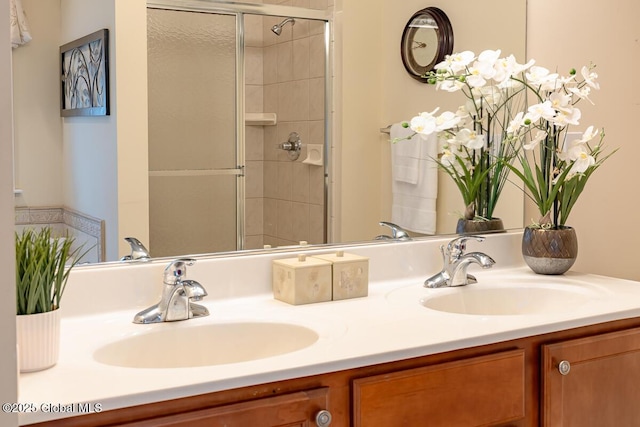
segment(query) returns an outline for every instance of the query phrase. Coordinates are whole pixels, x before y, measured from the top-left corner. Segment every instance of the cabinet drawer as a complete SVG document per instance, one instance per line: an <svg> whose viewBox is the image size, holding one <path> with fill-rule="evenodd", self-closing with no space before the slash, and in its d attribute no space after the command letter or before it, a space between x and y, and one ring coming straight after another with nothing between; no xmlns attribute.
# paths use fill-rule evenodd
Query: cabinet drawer
<svg viewBox="0 0 640 427"><path fill-rule="evenodd" d="M307 427L315 424L314 420L318 412L328 409L328 387L317 389L222 406L155 418L143 421L121 424L122 427L246 427L250 426L271 427Z"/></svg>
<svg viewBox="0 0 640 427"><path fill-rule="evenodd" d="M495 354L357 379L353 381L353 423L354 427L425 426L467 427L476 426L488 426L522 419L525 415L525 359L524 350L514 350Z"/></svg>

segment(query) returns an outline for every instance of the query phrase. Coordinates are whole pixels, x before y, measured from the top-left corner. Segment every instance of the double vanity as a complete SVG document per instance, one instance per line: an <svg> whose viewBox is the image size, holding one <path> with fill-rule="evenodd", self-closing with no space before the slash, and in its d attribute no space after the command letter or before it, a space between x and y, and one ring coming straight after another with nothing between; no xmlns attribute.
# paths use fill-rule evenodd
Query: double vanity
<svg viewBox="0 0 640 427"><path fill-rule="evenodd" d="M486 253L496 262L491 268L467 267L478 282L458 287L425 288L423 282L443 268L439 248L451 240L446 238L405 241L389 241L339 248L370 259L368 297L294 306L274 299L271 286L271 262L297 253L314 254L330 253L337 249L316 247L232 256L199 258L189 269L188 279L197 280L209 294L198 303L211 314L184 321L134 324L134 315L158 302L168 260L79 268L72 272L63 303L60 360L52 369L20 376L19 401L32 410L21 413L20 425L75 426L196 426L200 425L273 426L309 425L328 426L411 426L424 425L445 426L630 425L639 418L637 380L640 376L640 283L572 271L562 276L539 276L524 266L520 252L521 232L509 232L488 236L484 242L467 241L467 250Z"/></svg>

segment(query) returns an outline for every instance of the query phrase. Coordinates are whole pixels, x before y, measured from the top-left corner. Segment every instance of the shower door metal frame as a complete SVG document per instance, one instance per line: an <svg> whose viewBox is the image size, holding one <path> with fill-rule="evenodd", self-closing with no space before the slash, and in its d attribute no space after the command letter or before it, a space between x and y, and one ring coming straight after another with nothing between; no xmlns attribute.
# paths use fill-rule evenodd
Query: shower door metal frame
<svg viewBox="0 0 640 427"><path fill-rule="evenodd" d="M278 16L323 21L325 25L325 53L324 152L324 241L328 243L328 237L332 235L331 230L330 212L332 212L332 206L329 181L332 130L332 119L331 115L332 97L331 73L332 67L330 51L331 41L331 19L329 14L325 11L286 6L274 5L239 3L213 0L146 0L147 8L191 12L235 15L236 19L236 152L237 168L228 170L230 174L235 174L240 177L245 178L245 120L244 116L245 100L245 90L244 43L245 39L244 20L244 15ZM244 250L245 212L245 179L238 180L237 193L237 210L237 250Z"/></svg>

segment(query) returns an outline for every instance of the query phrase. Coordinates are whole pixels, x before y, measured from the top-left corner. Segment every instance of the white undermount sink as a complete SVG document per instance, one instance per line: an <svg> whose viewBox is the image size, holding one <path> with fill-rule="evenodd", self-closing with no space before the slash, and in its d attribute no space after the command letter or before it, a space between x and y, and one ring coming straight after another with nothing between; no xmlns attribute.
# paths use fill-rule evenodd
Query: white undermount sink
<svg viewBox="0 0 640 427"><path fill-rule="evenodd" d="M460 287L433 289L427 289L421 286L412 286L403 288L390 292L387 297L390 302L396 303L410 301L416 302L428 309L455 314L488 316L495 315L539 315L575 311L604 294L602 289L578 282L562 279L557 280L540 278L536 278L506 280L502 283L484 283L479 278L479 283Z"/></svg>
<svg viewBox="0 0 640 427"><path fill-rule="evenodd" d="M96 361L109 365L133 368L174 368L197 367L243 362L275 356L299 350L311 345L318 340L319 335L311 329L294 324L262 322L246 322L211 324L190 326L182 322L160 324L156 331L144 332L141 328L141 333L106 345L95 351L93 356Z"/></svg>

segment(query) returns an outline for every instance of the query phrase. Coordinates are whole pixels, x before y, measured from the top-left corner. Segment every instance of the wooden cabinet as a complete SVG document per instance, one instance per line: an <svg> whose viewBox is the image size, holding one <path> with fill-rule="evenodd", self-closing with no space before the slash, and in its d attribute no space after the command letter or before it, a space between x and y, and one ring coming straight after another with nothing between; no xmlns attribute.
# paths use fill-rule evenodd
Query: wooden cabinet
<svg viewBox="0 0 640 427"><path fill-rule="evenodd" d="M542 379L543 395L542 420L545 427L575 427L636 426L640 424L640 328L628 330L604 334L573 340L565 341L543 346L543 375Z"/></svg>
<svg viewBox="0 0 640 427"><path fill-rule="evenodd" d="M328 388L323 388L310 391L293 393L274 397L258 399L251 401L160 417L132 423L120 424L124 427L246 427L250 426L271 427L308 427L315 426L322 423L316 423L316 417L325 415L328 404Z"/></svg>
<svg viewBox="0 0 640 427"><path fill-rule="evenodd" d="M500 425L506 422L523 419L525 415L525 357L523 349L500 353L358 379L353 381L353 427L424 426L463 427Z"/></svg>
<svg viewBox="0 0 640 427"><path fill-rule="evenodd" d="M320 410L328 409L333 417L330 427L474 426L533 427L545 426L580 427L638 426L640 416L640 317L605 323L404 360L228 390L57 420L33 425L43 427L101 427L105 426L156 427L238 426L243 427L316 426L315 417ZM561 361L570 362L568 375L559 374L558 367Z"/></svg>

